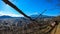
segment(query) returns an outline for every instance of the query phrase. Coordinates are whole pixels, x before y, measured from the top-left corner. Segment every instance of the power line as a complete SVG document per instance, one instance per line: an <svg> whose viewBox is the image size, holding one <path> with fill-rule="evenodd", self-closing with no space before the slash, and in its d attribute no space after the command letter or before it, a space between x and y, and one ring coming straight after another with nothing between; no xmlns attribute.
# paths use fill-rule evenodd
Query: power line
<svg viewBox="0 0 60 34"><path fill-rule="evenodd" d="M35 20L40 16L48 10L44 10L40 15L39 13L39 16L35 18Z"/></svg>

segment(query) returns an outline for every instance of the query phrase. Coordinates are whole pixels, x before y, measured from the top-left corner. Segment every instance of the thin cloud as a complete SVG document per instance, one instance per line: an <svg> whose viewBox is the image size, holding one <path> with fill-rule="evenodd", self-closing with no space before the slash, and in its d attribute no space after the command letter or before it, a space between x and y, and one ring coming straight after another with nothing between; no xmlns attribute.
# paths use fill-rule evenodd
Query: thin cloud
<svg viewBox="0 0 60 34"><path fill-rule="evenodd" d="M15 14L8 12L6 12L0 11L0 16L7 15L13 17L23 17L23 15L19 14Z"/></svg>

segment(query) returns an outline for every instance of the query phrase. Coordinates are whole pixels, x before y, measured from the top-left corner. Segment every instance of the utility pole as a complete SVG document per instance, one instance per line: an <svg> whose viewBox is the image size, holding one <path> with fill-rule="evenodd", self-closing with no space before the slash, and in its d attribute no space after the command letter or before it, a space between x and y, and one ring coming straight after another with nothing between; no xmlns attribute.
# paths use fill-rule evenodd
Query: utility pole
<svg viewBox="0 0 60 34"><path fill-rule="evenodd" d="M24 16L30 19L33 23L32 22L33 26L38 26L38 25L37 21L28 16L24 13L18 8L16 8L18 7L14 5L14 4L7 0L1 0L13 8L18 12Z"/></svg>
<svg viewBox="0 0 60 34"><path fill-rule="evenodd" d="M34 20L32 19L31 19L32 18L26 15L26 14L22 12L23 11L18 8L16 7L18 6L16 6L8 0L2 0L3 2L7 4L13 8L18 12L24 16L30 19L31 20Z"/></svg>

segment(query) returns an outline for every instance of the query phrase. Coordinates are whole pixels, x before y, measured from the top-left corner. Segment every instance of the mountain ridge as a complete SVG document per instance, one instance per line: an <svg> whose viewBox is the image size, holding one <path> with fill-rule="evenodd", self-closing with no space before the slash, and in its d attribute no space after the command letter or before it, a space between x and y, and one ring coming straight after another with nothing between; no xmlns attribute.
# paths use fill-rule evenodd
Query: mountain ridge
<svg viewBox="0 0 60 34"><path fill-rule="evenodd" d="M53 18L54 16L40 15L40 16L39 15L32 15L30 16L32 19L35 19L35 18ZM11 17L11 16L7 16L7 15L0 16L0 19L2 19L2 18L21 18L21 17ZM38 17L39 16L39 17ZM22 17L23 18L23 17Z"/></svg>

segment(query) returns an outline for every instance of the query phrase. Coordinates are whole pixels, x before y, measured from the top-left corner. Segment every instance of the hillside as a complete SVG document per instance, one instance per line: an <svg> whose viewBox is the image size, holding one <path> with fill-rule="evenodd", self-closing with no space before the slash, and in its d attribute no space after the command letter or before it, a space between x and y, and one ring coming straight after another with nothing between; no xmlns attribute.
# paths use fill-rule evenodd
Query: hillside
<svg viewBox="0 0 60 34"><path fill-rule="evenodd" d="M31 21L28 18L25 18L25 17L8 17L8 18L3 18L3 19L0 19L0 30L1 30L0 33L3 33L4 32L4 33L7 33L7 32L11 34L13 33L13 34L17 34L18 33L18 34L26 34L27 33L27 34L43 34L49 31L52 27L49 24L52 22L53 23L53 21L50 21L50 18L49 19L47 19L48 21L44 21L43 19L41 22L40 19L39 20L37 19L37 21L39 21L39 22L36 23L35 21ZM3 17L7 17L7 16L3 16ZM4 27L4 28L3 27ZM2 30L3 30L3 31ZM2 32L1 31L2 31ZM24 33L23 33L24 32Z"/></svg>

